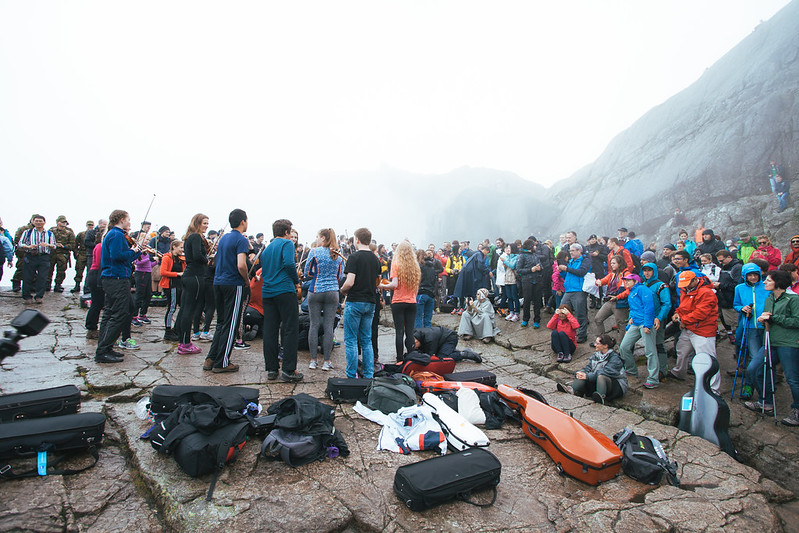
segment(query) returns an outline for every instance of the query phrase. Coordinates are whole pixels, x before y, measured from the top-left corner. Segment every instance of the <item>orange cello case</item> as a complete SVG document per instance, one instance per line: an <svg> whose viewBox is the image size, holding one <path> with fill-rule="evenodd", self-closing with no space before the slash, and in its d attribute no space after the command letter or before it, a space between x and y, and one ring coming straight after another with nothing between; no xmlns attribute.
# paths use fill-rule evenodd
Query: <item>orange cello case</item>
<svg viewBox="0 0 799 533"><path fill-rule="evenodd" d="M522 426L525 434L545 450L555 463L560 471L588 484L596 485L615 477L621 469L622 454L620 450L610 438L591 427L555 408L540 402L511 387L500 384L497 389L498 393L512 409L519 411L522 416Z"/></svg>
<svg viewBox="0 0 799 533"><path fill-rule="evenodd" d="M496 388L484 384L473 382L445 381L425 380L420 383L420 386L422 393L429 392L435 394L445 392L457 392L458 389L462 388L467 388L482 392L489 392L496 391Z"/></svg>

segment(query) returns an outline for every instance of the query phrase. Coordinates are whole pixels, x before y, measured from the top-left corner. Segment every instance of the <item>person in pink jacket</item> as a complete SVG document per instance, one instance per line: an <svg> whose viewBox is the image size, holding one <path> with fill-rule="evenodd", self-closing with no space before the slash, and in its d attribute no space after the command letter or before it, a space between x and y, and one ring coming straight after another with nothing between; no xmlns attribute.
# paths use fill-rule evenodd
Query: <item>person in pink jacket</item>
<svg viewBox="0 0 799 533"><path fill-rule="evenodd" d="M552 349L557 355L557 362L569 363L576 348L576 332L579 327L579 323L573 314L572 308L567 304L561 304L547 324L547 328L552 329L551 338L551 345Z"/></svg>
<svg viewBox="0 0 799 533"><path fill-rule="evenodd" d="M559 308L561 300L564 293L564 278L560 276L560 271L557 269L559 264L568 264L568 253L562 251L557 254L556 261L553 262L551 280L552 278L552 296L554 300L554 308Z"/></svg>
<svg viewBox="0 0 799 533"><path fill-rule="evenodd" d="M782 262L782 255L779 249L773 246L768 235L761 235L757 237L757 242L758 248L752 252L750 258L759 258L769 262L769 270L777 270Z"/></svg>

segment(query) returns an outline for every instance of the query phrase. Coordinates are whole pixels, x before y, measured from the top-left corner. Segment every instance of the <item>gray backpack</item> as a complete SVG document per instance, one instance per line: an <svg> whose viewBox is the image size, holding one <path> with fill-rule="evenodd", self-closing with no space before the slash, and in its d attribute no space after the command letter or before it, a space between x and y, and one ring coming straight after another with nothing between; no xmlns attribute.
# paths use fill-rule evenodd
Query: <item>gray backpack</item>
<svg viewBox="0 0 799 533"><path fill-rule="evenodd" d="M393 413L404 407L414 405L418 402L415 389L415 383L412 378L403 374L398 374L390 377L378 377L374 378L368 390L367 402L369 407L373 409L378 410L386 414Z"/></svg>
<svg viewBox="0 0 799 533"><path fill-rule="evenodd" d="M285 430L277 427L269 433L264 440L261 450L263 456L268 458L281 459L287 464L293 467L300 466L318 460L322 460L327 454L327 450L323 444L323 435L312 435Z"/></svg>

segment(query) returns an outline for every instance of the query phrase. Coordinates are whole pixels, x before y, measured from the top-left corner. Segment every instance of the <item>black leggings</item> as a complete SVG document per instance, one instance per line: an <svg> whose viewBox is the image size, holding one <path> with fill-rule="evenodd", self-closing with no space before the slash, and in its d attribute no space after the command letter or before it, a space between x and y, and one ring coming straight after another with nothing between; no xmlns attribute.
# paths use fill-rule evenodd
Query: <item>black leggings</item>
<svg viewBox="0 0 799 533"><path fill-rule="evenodd" d="M570 339L566 333L553 330L551 334L551 344L552 350L556 353L568 353L569 355L573 355L576 349L574 342Z"/></svg>
<svg viewBox="0 0 799 533"><path fill-rule="evenodd" d="M199 301L193 319L193 328L194 332L200 332L200 321L204 315L204 323L202 329L203 332L209 332L213 317L216 310L213 280L205 277Z"/></svg>
<svg viewBox="0 0 799 533"><path fill-rule="evenodd" d="M612 400L623 396L623 391L617 379L602 375L598 375L595 381L587 380L575 379L572 385L575 395L582 396L590 396L596 391L607 400Z"/></svg>
<svg viewBox="0 0 799 533"><path fill-rule="evenodd" d="M200 305L200 300L205 288L204 285L204 279L197 276L193 276L182 279L182 290L180 310L175 321L175 328L180 337L179 341L182 345L191 343L192 324L192 320L196 312Z"/></svg>
<svg viewBox="0 0 799 533"><path fill-rule="evenodd" d="M410 352L414 350L414 338L413 334L416 314L417 303L409 303L393 302L391 306L395 330L396 360L402 362L405 351Z"/></svg>
<svg viewBox="0 0 799 533"><path fill-rule="evenodd" d="M541 294L541 287L540 283L533 283L528 280L523 279L522 284L523 301L522 310L522 321L527 322L530 320L530 308L532 303L533 309L533 316L534 322L540 323L542 299Z"/></svg>
<svg viewBox="0 0 799 533"><path fill-rule="evenodd" d="M152 289L151 272L137 272L134 272L135 287L136 289L134 316L146 316L149 308L150 301L152 294Z"/></svg>

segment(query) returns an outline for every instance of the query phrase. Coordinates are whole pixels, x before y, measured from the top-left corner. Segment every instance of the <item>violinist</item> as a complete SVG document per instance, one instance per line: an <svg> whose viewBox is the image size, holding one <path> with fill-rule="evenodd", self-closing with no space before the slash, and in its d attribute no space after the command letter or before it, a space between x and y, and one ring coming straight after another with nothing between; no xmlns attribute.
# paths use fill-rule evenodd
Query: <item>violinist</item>
<svg viewBox="0 0 799 533"><path fill-rule="evenodd" d="M105 309L100 325L98 342L94 361L101 363L120 363L123 355L111 349L119 338L124 326L131 323L132 315L131 296L130 292L131 286L132 262L140 257L142 251L131 247L136 243L127 233L130 228L130 216L125 210L114 210L109 217L109 230L102 242L100 255L101 265L100 281L105 297Z"/></svg>
<svg viewBox="0 0 799 533"><path fill-rule="evenodd" d="M209 260L208 255L211 245L206 239L204 235L209 225L209 218L201 212L193 216L184 236L185 269L182 279L182 286L181 307L176 320L176 327L179 338L178 354L196 354L201 352L200 348L192 343L191 335L192 331L192 323L204 294Z"/></svg>
<svg viewBox="0 0 799 533"><path fill-rule="evenodd" d="M171 242L170 253L163 255L160 269L161 275L161 279L159 285L163 290L167 298L167 306L165 316L165 328L164 341L173 341L180 340L177 332L173 330L172 325L176 310L181 294L181 281L184 271L183 241L175 240Z"/></svg>
<svg viewBox="0 0 799 533"><path fill-rule="evenodd" d="M170 228L167 226L161 226L158 231L157 235L150 239L148 246L158 252L158 258L169 253L171 240L169 236L171 232ZM163 297L159 286L160 278L160 267L152 270L152 288L154 297L159 298Z"/></svg>

